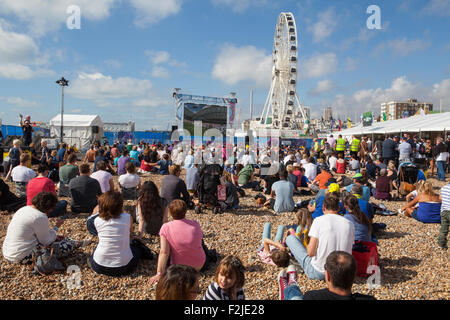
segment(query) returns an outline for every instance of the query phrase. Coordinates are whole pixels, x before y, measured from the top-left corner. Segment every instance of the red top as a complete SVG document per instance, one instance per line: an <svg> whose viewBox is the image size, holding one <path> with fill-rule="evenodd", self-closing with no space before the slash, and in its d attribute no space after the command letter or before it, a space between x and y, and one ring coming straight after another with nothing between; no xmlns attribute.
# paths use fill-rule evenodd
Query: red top
<svg viewBox="0 0 450 320"><path fill-rule="evenodd" d="M302 175L301 171L299 170L297 170L292 173L298 177L297 183L297 187L301 187Z"/></svg>
<svg viewBox="0 0 450 320"><path fill-rule="evenodd" d="M41 192L51 192L55 194L56 196L56 191L54 182L48 178L46 177L36 177L29 181L28 185L27 186L27 204L28 206L32 204L32 200L35 196Z"/></svg>
<svg viewBox="0 0 450 320"><path fill-rule="evenodd" d="M336 163L336 169L338 174L345 174L346 168L346 163L345 161L341 163L340 164L339 159Z"/></svg>

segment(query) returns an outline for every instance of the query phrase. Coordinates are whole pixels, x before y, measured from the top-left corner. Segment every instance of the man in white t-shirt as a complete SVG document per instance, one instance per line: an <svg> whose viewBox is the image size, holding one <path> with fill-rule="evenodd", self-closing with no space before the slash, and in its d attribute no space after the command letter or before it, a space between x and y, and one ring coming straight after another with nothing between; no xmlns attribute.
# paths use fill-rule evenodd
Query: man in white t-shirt
<svg viewBox="0 0 450 320"><path fill-rule="evenodd" d="M314 161L312 157L310 157L307 163L303 165L303 166L305 170L305 175L308 179L310 181L314 181L317 175L317 166L312 162Z"/></svg>
<svg viewBox="0 0 450 320"><path fill-rule="evenodd" d="M30 160L29 154L23 153L20 157L20 164L12 169L11 174L12 179L15 183L16 193L19 197L26 196L26 189L28 182L32 179L36 177L36 172L28 167Z"/></svg>
<svg viewBox="0 0 450 320"><path fill-rule="evenodd" d="M329 254L334 251L344 251L352 255L352 248L354 241L354 236L355 232L353 223L338 215L339 207L339 197L333 193L329 193L325 197L323 204L323 209L324 215L313 220L308 236L311 238L306 249L295 235L288 236L286 240L287 245L309 279L324 280L325 276L324 265Z"/></svg>

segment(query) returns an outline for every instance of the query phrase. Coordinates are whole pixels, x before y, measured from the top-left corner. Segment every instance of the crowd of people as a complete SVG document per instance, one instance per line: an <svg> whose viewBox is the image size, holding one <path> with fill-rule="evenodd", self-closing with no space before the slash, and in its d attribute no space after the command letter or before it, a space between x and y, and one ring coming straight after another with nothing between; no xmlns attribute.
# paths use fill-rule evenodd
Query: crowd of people
<svg viewBox="0 0 450 320"><path fill-rule="evenodd" d="M57 233L67 217L69 205L71 214L89 214L85 228L99 244L88 258L88 265L94 272L110 276L123 276L133 272L141 259L153 259L152 253L142 241L144 235L159 236L160 248L156 264L158 272L149 279L151 285L157 282L156 299L197 299L199 293L199 276L217 261L217 253L205 245L202 228L198 222L186 218L187 210L195 208L196 214L207 212L201 208L215 207L213 213L234 212L239 208L241 198L247 196L250 191L255 194L256 206L263 207L277 215L295 211L297 219L292 226L279 225L275 238L271 241L271 225L265 224L261 246L257 251L263 262L283 268L278 277L281 299L368 299L372 297L352 293L352 285L355 278L357 261L352 253L365 243L377 243L377 233L387 225L372 222L376 212L386 214L386 209L374 203L371 199L390 201L406 196L407 203L398 213L425 223L441 223L438 245L447 249L450 203L450 184L444 186L438 195L429 179L437 167L437 179L444 182L449 158L449 139L445 142L439 136L434 145L428 140L412 138L407 133L399 142L398 136L373 142L368 138L346 140L341 137L315 140L311 148L303 146L280 146L277 159L273 159L274 149L269 146L253 150L247 146L233 146L231 155L219 148L125 142L93 144L81 158L74 148L62 143L57 150L49 150L45 139L41 143L40 154L36 152L35 170L31 169L32 158L21 150L21 140L15 140L3 167L4 180L0 180L0 209L14 213L3 244L3 256L7 261L31 266L39 246L52 246L58 253L57 258L64 257L91 243L92 239L73 240ZM226 256L218 265L214 280L204 295L205 300L244 300L245 268L237 256ZM308 278L326 281L327 289L302 294L296 281L299 267ZM402 167L409 165L417 169L416 181L410 184L402 179ZM143 176L164 175L160 188L152 181L144 181ZM124 213L124 201L133 201L136 209L131 213ZM298 195L311 198L296 203L293 197ZM53 228L49 228L49 218L59 218ZM14 194L5 181L14 183ZM187 174L182 180L182 170ZM116 186L113 176L118 176ZM136 234L134 224L138 225Z"/></svg>

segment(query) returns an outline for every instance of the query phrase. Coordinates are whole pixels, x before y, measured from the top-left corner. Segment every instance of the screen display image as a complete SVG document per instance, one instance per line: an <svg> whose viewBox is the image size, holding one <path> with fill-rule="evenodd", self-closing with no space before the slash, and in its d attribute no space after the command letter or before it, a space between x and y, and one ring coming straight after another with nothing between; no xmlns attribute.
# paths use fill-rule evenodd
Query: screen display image
<svg viewBox="0 0 450 320"><path fill-rule="evenodd" d="M192 135L194 135L194 121L202 121L202 135L209 129L214 128L218 130L225 136L226 135L227 123L228 109L226 106L210 105L204 104L184 103L184 114L183 125L184 129L188 131Z"/></svg>

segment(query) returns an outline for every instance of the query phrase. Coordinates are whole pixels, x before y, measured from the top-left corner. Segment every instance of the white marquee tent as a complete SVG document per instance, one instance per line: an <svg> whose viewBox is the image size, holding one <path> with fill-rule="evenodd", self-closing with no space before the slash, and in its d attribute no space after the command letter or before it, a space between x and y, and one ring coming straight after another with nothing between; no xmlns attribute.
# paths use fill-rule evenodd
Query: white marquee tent
<svg viewBox="0 0 450 320"><path fill-rule="evenodd" d="M99 115L83 115L63 114L63 126L64 142L70 145L75 145L80 150L87 150L93 141L101 141L104 135L103 127L103 123ZM50 132L51 136L60 138L61 113L50 120Z"/></svg>
<svg viewBox="0 0 450 320"><path fill-rule="evenodd" d="M408 118L375 123L371 126L365 127L360 126L344 130L339 133L345 138L351 138L352 135L365 135L369 136L373 134L380 134L385 135L410 132L414 133L427 132L441 132L450 131L450 112L434 114L413 116Z"/></svg>

